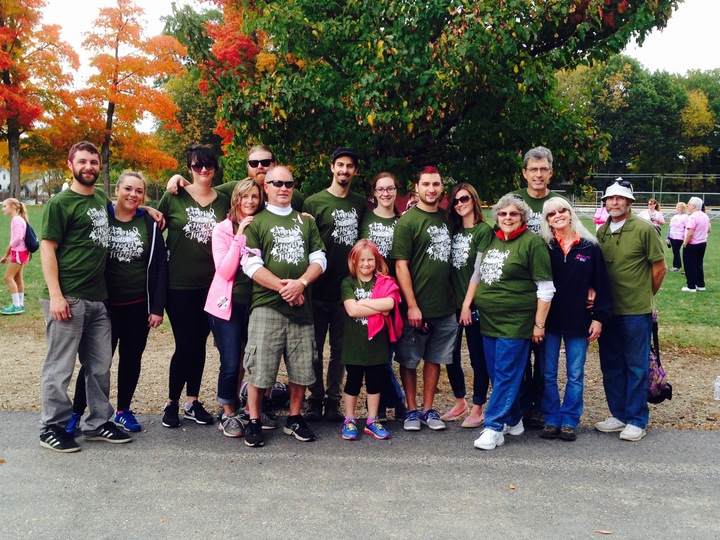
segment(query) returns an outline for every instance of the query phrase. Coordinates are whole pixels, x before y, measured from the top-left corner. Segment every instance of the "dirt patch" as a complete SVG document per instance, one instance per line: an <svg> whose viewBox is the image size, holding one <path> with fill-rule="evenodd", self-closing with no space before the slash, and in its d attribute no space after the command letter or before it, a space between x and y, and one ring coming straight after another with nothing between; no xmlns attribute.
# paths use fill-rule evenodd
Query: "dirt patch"
<svg viewBox="0 0 720 540"><path fill-rule="evenodd" d="M674 389L673 399L658 405L651 405L650 427L672 429L720 429L720 401L713 401L713 386L715 378L720 375L720 360L689 351L669 350L663 352L662 359ZM2 368L0 372L0 387L4 388L0 401L0 410L40 411L40 377L45 354L43 326L34 324L32 328L5 328L0 336L0 348L2 352ZM142 373L132 406L136 412L146 414L160 414L167 395L169 361L174 348L169 326L165 324L159 329L151 332L143 362ZM581 423L587 426L608 416L599 366L597 347L593 345L588 354L585 383L585 409ZM214 401L219 361L217 352L209 338L207 361L202 385L201 398L210 410L215 411ZM444 372L441 377L436 407L443 412L452 406L454 400ZM465 352L464 361L468 388L472 388L472 372ZM112 380L116 381L116 365L113 366ZM114 383L110 400L115 404Z"/></svg>

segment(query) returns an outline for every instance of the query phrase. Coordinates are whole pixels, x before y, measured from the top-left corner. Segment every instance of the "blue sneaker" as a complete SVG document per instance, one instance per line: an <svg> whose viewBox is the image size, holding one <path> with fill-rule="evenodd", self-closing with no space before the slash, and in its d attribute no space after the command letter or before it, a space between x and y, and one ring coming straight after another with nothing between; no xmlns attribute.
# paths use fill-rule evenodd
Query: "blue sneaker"
<svg viewBox="0 0 720 540"><path fill-rule="evenodd" d="M82 417L79 413L73 412L67 424L65 429L66 433L72 437L76 437L80 430L80 422Z"/></svg>
<svg viewBox="0 0 720 540"><path fill-rule="evenodd" d="M129 409L125 409L125 410L117 412L114 418L114 423L119 427L129 432L139 432L143 429L137 420L134 415L133 411Z"/></svg>
<svg viewBox="0 0 720 540"><path fill-rule="evenodd" d="M405 416L404 425L404 429L408 431L419 431L421 428L421 423L419 415L417 409L408 410Z"/></svg>
<svg viewBox="0 0 720 540"><path fill-rule="evenodd" d="M23 313L25 310L23 306L19 307L16 306L12 304L9 304L11 305L5 307L0 310L0 314L3 315L17 315Z"/></svg>
<svg viewBox="0 0 720 540"><path fill-rule="evenodd" d="M421 423L427 426L433 430L444 430L446 427L445 423L441 420L439 413L434 409L427 409L421 418Z"/></svg>
<svg viewBox="0 0 720 540"><path fill-rule="evenodd" d="M349 441L357 440L358 436L358 431L355 420L349 420L349 419L344 422L341 435L344 440L351 440Z"/></svg>
<svg viewBox="0 0 720 540"><path fill-rule="evenodd" d="M380 422L376 420L374 422L366 424L364 431L365 434L371 435L375 438L381 440L390 438L390 434Z"/></svg>

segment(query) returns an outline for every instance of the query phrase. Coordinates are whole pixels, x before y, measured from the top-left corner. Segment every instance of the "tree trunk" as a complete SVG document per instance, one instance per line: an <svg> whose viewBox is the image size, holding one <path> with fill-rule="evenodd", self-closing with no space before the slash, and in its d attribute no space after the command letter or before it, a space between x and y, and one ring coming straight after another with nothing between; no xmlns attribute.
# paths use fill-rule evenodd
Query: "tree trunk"
<svg viewBox="0 0 720 540"><path fill-rule="evenodd" d="M110 159L110 147L112 136L112 127L115 104L114 102L109 102L106 115L106 120L105 133L103 138L101 150L102 172L103 185L105 193L109 195L110 193L109 163Z"/></svg>
<svg viewBox="0 0 720 540"><path fill-rule="evenodd" d="M20 129L15 120L11 118L7 120L7 133L8 149L10 165L10 174L9 197L20 199L20 191L21 187L20 182Z"/></svg>

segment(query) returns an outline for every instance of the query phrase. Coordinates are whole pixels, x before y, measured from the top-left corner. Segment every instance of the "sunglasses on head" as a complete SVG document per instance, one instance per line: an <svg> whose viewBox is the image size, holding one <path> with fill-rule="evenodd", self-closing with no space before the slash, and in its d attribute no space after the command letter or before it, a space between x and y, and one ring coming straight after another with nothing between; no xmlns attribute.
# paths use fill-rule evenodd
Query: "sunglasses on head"
<svg viewBox="0 0 720 540"><path fill-rule="evenodd" d="M252 160L248 160L248 165L252 168L257 168L260 164L264 167L268 167L273 163L273 159L271 157L270 159Z"/></svg>
<svg viewBox="0 0 720 540"><path fill-rule="evenodd" d="M568 212L568 209L564 207L560 207L557 211L552 211L547 213L546 217L548 218L552 218L553 217L557 214L564 214Z"/></svg>
<svg viewBox="0 0 720 540"><path fill-rule="evenodd" d="M622 179L618 180L611 180L606 183L606 188L608 188L615 184L619 184L622 187L628 188L632 189L632 185L630 181Z"/></svg>
<svg viewBox="0 0 720 540"><path fill-rule="evenodd" d="M472 198L468 195L464 195L462 196L454 199L453 202L453 206L455 206L459 204L464 204L468 203L471 199Z"/></svg>
<svg viewBox="0 0 720 540"><path fill-rule="evenodd" d="M264 183L272 185L277 188L280 188L284 186L285 188L290 189L294 187L294 181L285 181L276 180L272 181L267 181Z"/></svg>
<svg viewBox="0 0 720 540"><path fill-rule="evenodd" d="M191 165L191 169L195 172L200 172L204 169L203 168L207 170L208 171L216 169L214 163L210 162L198 162L196 163Z"/></svg>

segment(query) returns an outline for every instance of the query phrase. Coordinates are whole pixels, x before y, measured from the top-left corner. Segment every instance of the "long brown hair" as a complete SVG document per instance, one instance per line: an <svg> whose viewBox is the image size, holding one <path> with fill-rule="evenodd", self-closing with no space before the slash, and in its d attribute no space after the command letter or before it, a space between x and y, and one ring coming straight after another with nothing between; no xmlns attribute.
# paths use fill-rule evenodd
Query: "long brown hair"
<svg viewBox="0 0 720 540"><path fill-rule="evenodd" d="M232 222L240 222L242 219L240 207L242 196L249 192L254 187L258 189L259 195L259 201L257 209L253 215L264 209L264 191L252 178L248 177L238 182L238 183L233 190L231 197L231 204L228 216Z"/></svg>
<svg viewBox="0 0 720 540"><path fill-rule="evenodd" d="M457 214L454 202L458 192L461 190L466 190L469 194L473 202L473 225L476 225L481 222L485 221L478 193L474 187L468 183L459 183L454 187L450 193L448 202L450 219L455 230L462 228L463 224L462 217Z"/></svg>

